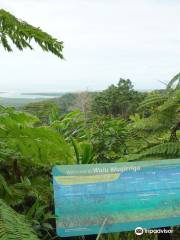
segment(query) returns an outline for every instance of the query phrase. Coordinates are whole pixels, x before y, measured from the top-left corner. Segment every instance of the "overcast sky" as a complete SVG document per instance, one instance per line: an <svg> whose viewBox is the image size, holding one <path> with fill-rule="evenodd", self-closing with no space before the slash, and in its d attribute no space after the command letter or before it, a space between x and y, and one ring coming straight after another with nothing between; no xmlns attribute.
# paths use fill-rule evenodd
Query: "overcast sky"
<svg viewBox="0 0 180 240"><path fill-rule="evenodd" d="M36 47L34 51L27 50L20 52L16 50L12 53L6 53L0 46L0 91L57 91L98 90L106 88L108 85L117 83L120 77L131 79L136 89L151 89L164 87L160 81L167 81L174 75L180 71L180 33L179 29L180 17L180 0L70 0L0 0L0 7L35 26L40 27L60 40L64 41L64 56L67 60L63 61L49 53L45 53Z"/></svg>

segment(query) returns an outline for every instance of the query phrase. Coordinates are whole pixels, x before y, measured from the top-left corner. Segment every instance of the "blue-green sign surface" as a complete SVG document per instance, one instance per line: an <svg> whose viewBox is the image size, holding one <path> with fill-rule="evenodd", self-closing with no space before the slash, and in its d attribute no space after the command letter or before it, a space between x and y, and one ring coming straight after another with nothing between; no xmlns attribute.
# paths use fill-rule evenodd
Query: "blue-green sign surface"
<svg viewBox="0 0 180 240"><path fill-rule="evenodd" d="M151 228L156 228L168 226L180 225L180 159L162 160L123 163L105 164L83 165L77 165L55 166L53 169L53 180L55 203L55 209L57 225L57 234L62 237L71 236L90 235L92 234L127 231L133 231L136 227Z"/></svg>

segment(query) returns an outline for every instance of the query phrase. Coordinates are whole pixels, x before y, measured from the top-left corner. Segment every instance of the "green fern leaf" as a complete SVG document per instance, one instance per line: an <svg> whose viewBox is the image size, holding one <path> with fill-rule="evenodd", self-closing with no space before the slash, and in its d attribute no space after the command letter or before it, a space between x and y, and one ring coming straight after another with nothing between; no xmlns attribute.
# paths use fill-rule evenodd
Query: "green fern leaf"
<svg viewBox="0 0 180 240"><path fill-rule="evenodd" d="M10 39L16 47L20 50L22 50L26 48L33 49L32 45L30 44L33 39L44 51L50 52L63 59L63 53L62 55L63 46L63 42L58 40L54 38L50 35L45 32L43 32L40 28L36 28L27 23L23 21L18 19L14 16L8 12L2 9L0 9L0 44L2 44L5 50L9 51L13 51L10 45L9 40Z"/></svg>
<svg viewBox="0 0 180 240"><path fill-rule="evenodd" d="M38 240L38 238L35 234L31 226L26 220L24 216L17 213L11 208L8 206L0 199L0 239L5 240Z"/></svg>
<svg viewBox="0 0 180 240"><path fill-rule="evenodd" d="M169 143L165 143L154 146L149 148L143 152L139 154L135 154L128 157L128 161L140 160L143 159L151 157L156 157L161 158L165 157L172 158L179 158L180 156L180 142L167 142Z"/></svg>

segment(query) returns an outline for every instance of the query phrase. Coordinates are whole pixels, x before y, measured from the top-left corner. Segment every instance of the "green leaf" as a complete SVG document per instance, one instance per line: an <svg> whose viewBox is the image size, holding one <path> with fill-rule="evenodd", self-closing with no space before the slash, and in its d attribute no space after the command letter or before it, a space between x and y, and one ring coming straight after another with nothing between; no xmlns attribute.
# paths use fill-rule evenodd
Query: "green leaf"
<svg viewBox="0 0 180 240"><path fill-rule="evenodd" d="M38 240L38 238L35 234L31 226L26 220L24 216L17 213L11 208L8 206L0 199L0 239L5 240Z"/></svg>
<svg viewBox="0 0 180 240"><path fill-rule="evenodd" d="M56 39L47 33L43 31L39 28L37 28L17 18L10 13L2 9L0 9L0 42L3 46L5 50L10 51L12 51L9 41L10 38L12 42L19 50L22 50L26 48L33 49L31 42L34 40L44 51L53 53L54 54L60 58L63 59L63 53L62 55L63 46L63 42Z"/></svg>

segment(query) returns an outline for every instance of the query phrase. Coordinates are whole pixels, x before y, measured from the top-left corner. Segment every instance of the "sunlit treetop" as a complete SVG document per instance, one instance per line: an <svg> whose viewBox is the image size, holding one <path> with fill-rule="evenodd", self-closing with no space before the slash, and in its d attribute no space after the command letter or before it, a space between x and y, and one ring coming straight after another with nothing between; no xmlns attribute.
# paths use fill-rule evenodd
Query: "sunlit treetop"
<svg viewBox="0 0 180 240"><path fill-rule="evenodd" d="M63 53L62 55L63 46L63 42L56 39L47 33L43 31L39 28L37 28L29 24L28 23L17 18L8 12L2 9L0 9L0 43L4 48L6 50L10 52L12 50L10 42L12 41L13 44L20 50L22 50L26 48L33 49L32 44L33 39L35 41L34 42L40 46L44 51L50 52L63 59Z"/></svg>

